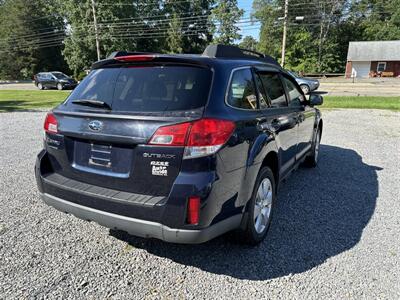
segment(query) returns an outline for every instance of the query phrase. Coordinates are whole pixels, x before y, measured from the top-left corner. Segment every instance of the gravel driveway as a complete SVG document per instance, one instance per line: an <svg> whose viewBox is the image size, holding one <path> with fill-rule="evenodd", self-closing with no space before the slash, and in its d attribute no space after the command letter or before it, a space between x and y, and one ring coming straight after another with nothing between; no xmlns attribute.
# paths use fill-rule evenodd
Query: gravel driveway
<svg viewBox="0 0 400 300"><path fill-rule="evenodd" d="M46 206L39 198L33 174L34 159L41 147L43 113L0 113L0 298L115 298L234 298L361 299L400 299L400 293L400 127L400 113L365 110L338 110L324 112L325 123L319 167L313 170L301 168L282 185L269 237L259 246L253 248L232 243L226 236L201 245L195 246L167 244L156 240L145 240L103 228L96 224L82 221Z"/></svg>

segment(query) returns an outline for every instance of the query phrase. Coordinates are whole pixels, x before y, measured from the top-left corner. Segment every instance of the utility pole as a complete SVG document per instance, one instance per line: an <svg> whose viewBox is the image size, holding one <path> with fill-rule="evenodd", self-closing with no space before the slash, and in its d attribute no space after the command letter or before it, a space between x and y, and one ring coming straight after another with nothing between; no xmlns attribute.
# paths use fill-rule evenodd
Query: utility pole
<svg viewBox="0 0 400 300"><path fill-rule="evenodd" d="M96 45L97 55L97 59L99 60L101 59L100 54L100 45L98 32L97 19L96 15L95 0L91 0L92 5L93 17L94 26L95 34Z"/></svg>
<svg viewBox="0 0 400 300"><path fill-rule="evenodd" d="M283 33L282 44L282 51L281 62L281 66L284 67L285 61L286 40L287 38L287 30L288 16L288 12L289 0L285 0L284 15Z"/></svg>

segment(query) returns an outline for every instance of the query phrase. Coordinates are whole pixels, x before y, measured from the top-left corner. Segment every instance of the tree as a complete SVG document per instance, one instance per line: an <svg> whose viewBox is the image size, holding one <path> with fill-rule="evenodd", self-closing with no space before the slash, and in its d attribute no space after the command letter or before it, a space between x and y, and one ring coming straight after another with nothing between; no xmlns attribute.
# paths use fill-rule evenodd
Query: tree
<svg viewBox="0 0 400 300"><path fill-rule="evenodd" d="M67 71L67 67L61 54L62 47L58 41L63 38L63 20L54 15L50 15L46 9L46 0L31 1L27 0L3 0L0 6L0 77L6 79L29 79L36 73L40 71L54 70Z"/></svg>
<svg viewBox="0 0 400 300"><path fill-rule="evenodd" d="M112 3L108 0L95 0L101 52L102 59L113 51L122 50L149 52L186 52L197 53L202 51L211 39L209 17L213 1L199 0L186 1L176 0L164 1L166 0L150 1L138 0L134 2L130 0L116 0ZM90 67L91 63L97 59L94 38L93 14L91 6L91 0L58 0L59 4L59 11L68 24L65 42L65 49L63 53L71 68L77 74Z"/></svg>
<svg viewBox="0 0 400 300"><path fill-rule="evenodd" d="M97 60L95 41L95 30L93 21L92 0L57 0L57 4L53 7L53 11L57 11L66 21L68 25L66 29L66 37L64 41L65 47L63 54L70 67L76 76L86 69L89 69L92 63ZM113 1L112 5L108 0L96 0L95 4L98 26L101 58L105 58L112 52L118 50L134 50L138 48L138 39L133 39L133 28L136 29L134 34L137 36L146 31L145 27L149 27L152 25L142 25L138 19L138 12L141 8L133 6L131 1L127 0L123 0ZM145 16L145 11L142 16Z"/></svg>
<svg viewBox="0 0 400 300"><path fill-rule="evenodd" d="M400 0L362 0L354 5L354 11L361 15L361 25L363 29L363 40L396 40L400 39Z"/></svg>
<svg viewBox="0 0 400 300"><path fill-rule="evenodd" d="M387 40L400 38L400 0L333 0L327 1L311 0L305 5L303 0L290 0L289 9L287 46L286 56L288 64L287 68L309 72L344 72L349 41L364 40ZM284 0L253 0L253 18L261 22L260 39L258 50L276 57L280 57L282 36L282 8L284 4ZM298 16L304 17L303 21L295 21Z"/></svg>
<svg viewBox="0 0 400 300"><path fill-rule="evenodd" d="M251 36L245 36L242 41L239 43L239 47L243 49L249 49L247 50L257 51L258 45L258 41L254 38Z"/></svg>
<svg viewBox="0 0 400 300"><path fill-rule="evenodd" d="M214 0L194 0L188 1L174 0L165 1L165 5L163 9L163 12L167 19L176 14L181 21L182 45L182 52L187 53L199 53L203 52L205 48L212 40L212 34L211 29L213 24L211 18L211 13Z"/></svg>
<svg viewBox="0 0 400 300"><path fill-rule="evenodd" d="M213 27L214 41L215 43L220 44L232 45L234 41L239 39L242 37L239 33L240 28L237 25L237 23L244 14L244 9L238 9L237 0L219 0L216 5L212 10L211 18L214 23Z"/></svg>
<svg viewBox="0 0 400 300"><path fill-rule="evenodd" d="M182 29L182 22L178 17L176 13L174 13L172 21L171 21L169 26L170 26L168 33L167 39L167 43L168 51L171 53L181 53L183 49L182 48L183 44Z"/></svg>

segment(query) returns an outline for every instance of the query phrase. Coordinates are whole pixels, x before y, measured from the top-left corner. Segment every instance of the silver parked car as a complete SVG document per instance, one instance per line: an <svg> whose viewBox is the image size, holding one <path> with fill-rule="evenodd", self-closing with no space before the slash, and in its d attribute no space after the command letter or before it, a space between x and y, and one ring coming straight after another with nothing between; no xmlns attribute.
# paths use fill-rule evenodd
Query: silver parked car
<svg viewBox="0 0 400 300"><path fill-rule="evenodd" d="M305 94L311 93L310 92L318 89L320 84L318 80L304 77L302 77L297 73L293 71L288 71L289 74L293 76L293 77L300 86L304 93Z"/></svg>

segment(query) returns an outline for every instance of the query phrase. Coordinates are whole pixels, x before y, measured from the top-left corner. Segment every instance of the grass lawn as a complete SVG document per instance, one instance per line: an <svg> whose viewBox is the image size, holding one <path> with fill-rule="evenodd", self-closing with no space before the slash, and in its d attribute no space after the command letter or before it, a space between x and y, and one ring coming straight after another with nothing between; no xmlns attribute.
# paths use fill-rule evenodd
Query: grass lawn
<svg viewBox="0 0 400 300"><path fill-rule="evenodd" d="M55 106L64 100L69 95L70 91L60 91L54 90L50 91L30 90L0 90L0 112L19 111L25 111L50 108ZM400 97L371 97L331 96L324 96L324 104L320 107L329 109L334 108L385 109L400 111Z"/></svg>
<svg viewBox="0 0 400 300"><path fill-rule="evenodd" d="M325 108L346 108L369 109L385 109L397 111L400 111L400 90L398 97L388 97L366 96L323 96L324 100L324 104L320 107Z"/></svg>
<svg viewBox="0 0 400 300"><path fill-rule="evenodd" d="M0 112L19 111L25 111L43 109L50 108L55 106L63 101L69 95L70 91L47 90L42 91L38 90L0 90Z"/></svg>

